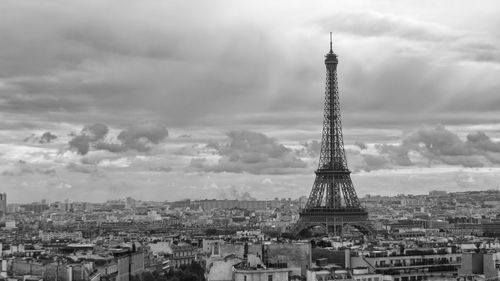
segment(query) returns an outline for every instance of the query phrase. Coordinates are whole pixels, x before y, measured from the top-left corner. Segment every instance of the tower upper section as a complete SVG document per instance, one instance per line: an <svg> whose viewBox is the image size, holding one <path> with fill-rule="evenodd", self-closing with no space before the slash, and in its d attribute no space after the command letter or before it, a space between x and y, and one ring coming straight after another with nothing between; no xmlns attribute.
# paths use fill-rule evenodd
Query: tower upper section
<svg viewBox="0 0 500 281"><path fill-rule="evenodd" d="M349 172L345 155L343 140L338 87L337 76L337 70L338 60L337 55L333 52L331 34L330 32L330 51L325 55L326 74L325 101L321 151L319 161L318 172Z"/></svg>

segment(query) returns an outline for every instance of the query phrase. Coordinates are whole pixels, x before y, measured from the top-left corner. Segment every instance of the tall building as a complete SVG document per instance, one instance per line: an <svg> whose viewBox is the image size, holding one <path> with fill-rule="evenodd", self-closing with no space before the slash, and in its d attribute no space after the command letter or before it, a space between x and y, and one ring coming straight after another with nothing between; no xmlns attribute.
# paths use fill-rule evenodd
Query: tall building
<svg viewBox="0 0 500 281"><path fill-rule="evenodd" d="M461 266L458 272L460 279L458 277L457 280L498 280L499 275L499 271L496 267L496 259L494 253L478 252L476 253L464 253L461 262Z"/></svg>
<svg viewBox="0 0 500 281"><path fill-rule="evenodd" d="M131 197L127 197L126 200L126 208L130 209L134 209L136 206L136 200Z"/></svg>
<svg viewBox="0 0 500 281"><path fill-rule="evenodd" d="M311 192L305 207L300 213L299 219L290 233L296 236L313 227L321 226L328 232L338 233L343 231L344 227L348 225L353 227L364 233L372 233L372 228L368 220L368 214L361 206L350 176L350 170L348 169L343 140L337 74L338 59L332 48L332 42L330 37L330 51L325 55L326 77L326 89L324 107L324 116L321 147L318 168L315 172L316 176Z"/></svg>
<svg viewBox="0 0 500 281"><path fill-rule="evenodd" d="M7 194L5 193L0 193L0 217L4 217L7 212Z"/></svg>

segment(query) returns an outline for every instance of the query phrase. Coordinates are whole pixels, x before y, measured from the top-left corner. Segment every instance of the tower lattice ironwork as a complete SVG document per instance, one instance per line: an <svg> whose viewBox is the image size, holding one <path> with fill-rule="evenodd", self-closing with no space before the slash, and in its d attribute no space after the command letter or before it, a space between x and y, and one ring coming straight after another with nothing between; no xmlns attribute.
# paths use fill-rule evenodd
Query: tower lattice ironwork
<svg viewBox="0 0 500 281"><path fill-rule="evenodd" d="M341 121L337 73L338 59L332 48L332 42L330 33L330 51L325 55L326 75L326 87L321 149L320 154L318 168L315 172L316 176L310 195L304 209L300 212L300 216L291 233L298 236L302 231L315 226L322 226L328 231L339 232L347 225L353 226L365 234L371 232L371 227L368 221L368 214L361 206L352 182L347 164L344 147Z"/></svg>

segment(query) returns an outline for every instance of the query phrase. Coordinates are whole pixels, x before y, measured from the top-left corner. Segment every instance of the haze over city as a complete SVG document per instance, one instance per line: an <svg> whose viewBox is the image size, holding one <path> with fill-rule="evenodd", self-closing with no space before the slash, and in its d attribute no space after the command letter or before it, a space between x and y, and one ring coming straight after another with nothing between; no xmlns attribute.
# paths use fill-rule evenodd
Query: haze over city
<svg viewBox="0 0 500 281"><path fill-rule="evenodd" d="M275 1L271 2L213 1L147 1L16 1L0 1L0 10L5 11L0 19L0 186L12 202L29 202L42 199L96 201L129 196L142 200L167 200L215 198L266 199L277 197L295 198L309 195L317 166L322 125L325 80L324 55L329 51L329 32L333 32L333 50L339 57L338 75L344 137L348 163L359 196L370 194L426 193L433 189L451 191L497 189L500 178L500 49L500 4L496 1L418 1Z"/></svg>

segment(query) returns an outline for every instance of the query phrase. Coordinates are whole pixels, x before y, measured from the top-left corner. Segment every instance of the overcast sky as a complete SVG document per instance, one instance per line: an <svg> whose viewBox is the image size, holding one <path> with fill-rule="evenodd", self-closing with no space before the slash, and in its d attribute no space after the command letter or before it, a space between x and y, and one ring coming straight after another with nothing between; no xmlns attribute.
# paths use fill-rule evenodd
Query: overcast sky
<svg viewBox="0 0 500 281"><path fill-rule="evenodd" d="M100 201L129 196L144 200L166 200L214 198L266 198L308 196L314 179L322 123L325 77L324 56L329 47L329 32L333 32L333 47L339 58L339 87L348 162L358 195L374 194L425 193L433 189L453 191L497 188L500 166L500 2L494 1L337 1L124 1L5 0L0 3L0 191L7 192L9 202L29 202L45 198L49 200Z"/></svg>

